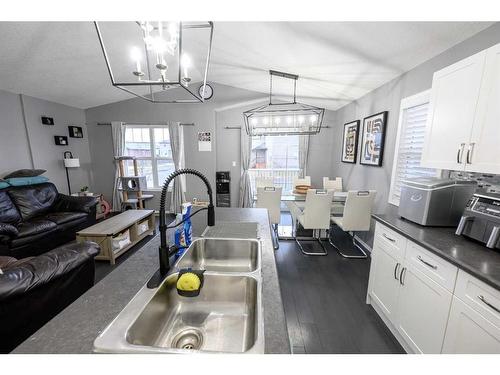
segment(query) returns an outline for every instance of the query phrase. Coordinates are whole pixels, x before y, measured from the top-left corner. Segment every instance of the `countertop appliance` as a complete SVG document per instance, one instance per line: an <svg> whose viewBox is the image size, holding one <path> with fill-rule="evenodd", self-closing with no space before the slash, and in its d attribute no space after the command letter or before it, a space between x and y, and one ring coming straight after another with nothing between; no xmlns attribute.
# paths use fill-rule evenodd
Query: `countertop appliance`
<svg viewBox="0 0 500 375"><path fill-rule="evenodd" d="M456 232L457 235L463 235L486 244L486 247L493 249L500 249L500 194L481 192L476 192L467 204Z"/></svg>
<svg viewBox="0 0 500 375"><path fill-rule="evenodd" d="M231 207L230 182L230 171L217 171L216 174L216 207Z"/></svg>
<svg viewBox="0 0 500 375"><path fill-rule="evenodd" d="M459 223L461 215L468 201L474 193L477 185L476 181L470 181L427 177L403 180L398 213L401 217L421 225L428 226L455 226Z"/></svg>

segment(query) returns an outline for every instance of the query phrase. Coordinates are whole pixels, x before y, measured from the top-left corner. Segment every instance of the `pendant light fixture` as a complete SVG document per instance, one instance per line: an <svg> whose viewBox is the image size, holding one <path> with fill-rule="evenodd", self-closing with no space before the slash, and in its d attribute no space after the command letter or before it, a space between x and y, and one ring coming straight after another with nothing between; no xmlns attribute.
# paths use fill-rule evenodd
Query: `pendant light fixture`
<svg viewBox="0 0 500 375"><path fill-rule="evenodd" d="M195 103L204 102L205 98L199 92L204 92L207 80L213 33L213 25L211 21L194 23L186 22L138 21L136 22L94 22L98 37L112 85L133 95L154 103ZM182 88L173 92L165 92L172 88ZM190 86L193 82L198 82L195 88ZM105 40L109 43L106 47Z"/></svg>
<svg viewBox="0 0 500 375"><path fill-rule="evenodd" d="M291 135L316 134L320 132L325 110L322 108L296 102L296 85L299 75L270 70L270 87L269 104L264 105L244 112L243 114L247 133L251 136L276 135ZM293 80L293 102L281 102L273 103L273 76L281 77L287 79Z"/></svg>

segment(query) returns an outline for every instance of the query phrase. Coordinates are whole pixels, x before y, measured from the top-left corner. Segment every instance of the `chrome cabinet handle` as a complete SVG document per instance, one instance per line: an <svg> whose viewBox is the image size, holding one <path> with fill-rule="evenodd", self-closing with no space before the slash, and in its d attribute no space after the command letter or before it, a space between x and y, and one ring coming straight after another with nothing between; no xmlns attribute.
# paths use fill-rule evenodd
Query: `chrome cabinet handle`
<svg viewBox="0 0 500 375"><path fill-rule="evenodd" d="M500 313L500 309L499 309L488 302L483 295L479 295L478 297L482 302L495 311L499 313Z"/></svg>
<svg viewBox="0 0 500 375"><path fill-rule="evenodd" d="M404 286L405 284L404 285L405 277L403 280L403 276L407 275L406 274L406 269L408 268L404 267L403 267L400 274L399 280L401 285Z"/></svg>
<svg viewBox="0 0 500 375"><path fill-rule="evenodd" d="M467 152L466 159L466 163L468 164L472 164L472 161L473 151L475 143L470 143Z"/></svg>
<svg viewBox="0 0 500 375"><path fill-rule="evenodd" d="M398 264L397 262L394 270L394 276L395 280L399 281L397 275L397 271L400 265L399 261Z"/></svg>
<svg viewBox="0 0 500 375"><path fill-rule="evenodd" d="M437 269L439 267L437 266L432 264L427 262L428 261L423 260L420 255L416 257L418 258L418 260L422 262L424 264L433 269Z"/></svg>
<svg viewBox="0 0 500 375"><path fill-rule="evenodd" d="M395 239L391 238L384 233L383 234L382 233L383 237L392 242L395 242Z"/></svg>
<svg viewBox="0 0 500 375"><path fill-rule="evenodd" d="M458 148L457 155L457 162L458 164L462 164L462 158L464 150L465 144L466 143L461 143L460 147Z"/></svg>

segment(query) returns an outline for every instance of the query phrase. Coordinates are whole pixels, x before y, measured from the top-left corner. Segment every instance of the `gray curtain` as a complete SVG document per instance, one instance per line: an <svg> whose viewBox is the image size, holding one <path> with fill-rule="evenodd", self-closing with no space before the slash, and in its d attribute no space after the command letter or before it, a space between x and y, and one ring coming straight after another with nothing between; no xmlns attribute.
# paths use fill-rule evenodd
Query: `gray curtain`
<svg viewBox="0 0 500 375"><path fill-rule="evenodd" d="M249 173L251 154L251 137L247 134L246 130L242 126L241 133L241 151L242 173L240 180L239 203L239 207L252 207L253 203L250 178Z"/></svg>
<svg viewBox="0 0 500 375"><path fill-rule="evenodd" d="M113 148L114 158L118 157L123 156L124 152L125 142L125 130L122 122L111 122L113 144ZM118 161L115 160L115 174L113 190L112 203L112 211L121 211L121 205L122 197L120 191L118 191L119 183L119 166Z"/></svg>
<svg viewBox="0 0 500 375"><path fill-rule="evenodd" d="M299 135L299 166L300 170L299 177L303 179L306 175L307 171L307 165L309 150L309 141L310 135Z"/></svg>
<svg viewBox="0 0 500 375"><path fill-rule="evenodd" d="M175 170L183 169L184 159L184 147L183 130L179 122L169 122L168 125L170 141L172 152ZM173 180L173 185L170 202L170 213L181 213L182 209L182 204L185 200L184 190L184 179L182 175Z"/></svg>

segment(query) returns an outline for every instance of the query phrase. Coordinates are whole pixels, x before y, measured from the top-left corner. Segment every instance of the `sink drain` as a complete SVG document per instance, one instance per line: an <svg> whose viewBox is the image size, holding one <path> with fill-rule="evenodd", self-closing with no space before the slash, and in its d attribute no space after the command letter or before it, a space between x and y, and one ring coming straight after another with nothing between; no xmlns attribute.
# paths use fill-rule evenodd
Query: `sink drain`
<svg viewBox="0 0 500 375"><path fill-rule="evenodd" d="M203 341L203 337L200 331L195 329L187 329L178 333L174 338L172 342L172 346L179 349L194 350L200 349Z"/></svg>

